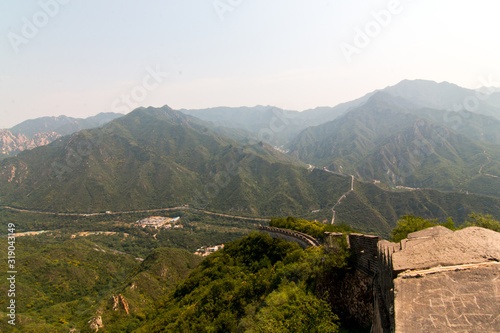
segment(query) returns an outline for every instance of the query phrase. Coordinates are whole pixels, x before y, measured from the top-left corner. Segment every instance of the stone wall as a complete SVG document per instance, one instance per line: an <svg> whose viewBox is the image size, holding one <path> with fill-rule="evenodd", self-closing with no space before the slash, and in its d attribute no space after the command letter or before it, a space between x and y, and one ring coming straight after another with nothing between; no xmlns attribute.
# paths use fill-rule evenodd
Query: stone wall
<svg viewBox="0 0 500 333"><path fill-rule="evenodd" d="M392 261L392 254L400 249L400 244L396 244L383 240L376 236L359 234L352 234L344 236L340 233L329 233L324 233L325 249L333 251L339 243L338 239L342 237L347 237L347 242L352 254L352 264L356 270L361 272L371 279L373 296L373 302L372 333L393 332L395 327L394 312L394 284L393 280L395 277Z"/></svg>
<svg viewBox="0 0 500 333"><path fill-rule="evenodd" d="M355 269L365 275L367 281L372 282L373 304L372 333L402 332L500 332L500 308L498 294L500 287L500 233L491 230L475 227L470 227L454 232L439 226L409 234L408 238L398 243L392 243L372 235L352 234L345 236L340 233L324 233L324 250L335 251L346 240L352 254L352 264ZM359 296L361 291L351 286L343 286L341 282L336 289L332 287L335 296L344 299L347 293ZM363 306L372 301L363 300ZM365 307L355 306L355 311Z"/></svg>
<svg viewBox="0 0 500 333"><path fill-rule="evenodd" d="M332 232L325 232L323 237L324 243L324 249L327 251L335 251L339 249L342 239L345 238L344 234L340 233Z"/></svg>
<svg viewBox="0 0 500 333"><path fill-rule="evenodd" d="M491 230L475 227L470 227L455 231L438 226L409 234L407 238L399 243L392 243L384 240L378 241L378 266L374 281L374 316L371 333L388 332L500 332L500 307L497 292L500 288L499 274L500 270L500 233ZM362 258L369 249L360 255L361 260L356 261L356 265L365 271L366 259Z"/></svg>
<svg viewBox="0 0 500 333"><path fill-rule="evenodd" d="M400 244L391 243L385 240L380 240L377 245L377 262L377 272L374 279L374 319L372 325L372 333L394 332L395 328L394 309L394 279L396 276L393 268L392 255L394 252L400 248Z"/></svg>
<svg viewBox="0 0 500 333"><path fill-rule="evenodd" d="M346 236L348 247L351 251L354 267L367 275L372 277L376 275L379 269L379 252L378 245L380 238L376 236L353 233ZM344 237L342 233L336 233L324 232L324 245L326 250L333 251L338 246L340 238Z"/></svg>
<svg viewBox="0 0 500 333"><path fill-rule="evenodd" d="M356 269L357 269L370 276L375 276L378 270L378 249L377 245L380 239L379 237L375 236L359 234L349 234L348 237L348 244L350 249L351 249Z"/></svg>

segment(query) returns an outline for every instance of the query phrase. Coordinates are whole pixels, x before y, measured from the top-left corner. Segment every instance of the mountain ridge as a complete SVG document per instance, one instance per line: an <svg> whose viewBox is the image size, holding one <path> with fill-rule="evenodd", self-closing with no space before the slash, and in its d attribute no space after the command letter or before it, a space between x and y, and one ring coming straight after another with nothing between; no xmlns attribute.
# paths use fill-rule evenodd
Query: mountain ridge
<svg viewBox="0 0 500 333"><path fill-rule="evenodd" d="M336 206L337 221L356 225L359 230L386 235L400 215L411 214L442 218L446 213L462 223L466 217L453 210L457 208L451 198L457 199L464 211L489 213L499 217L500 148L496 143L495 129L498 124L494 118L464 111L458 114L463 117L462 133L448 126L442 115L452 111L430 109L381 90L370 95L367 100L334 120L305 130L298 136L288 155L264 142L247 137L243 130L225 127L172 109L166 105L160 108L142 107L101 127L82 131L58 139L48 145L0 161L0 205L56 212L81 212L130 211L186 206L217 213L247 217L267 217L292 215L329 222L332 217L332 207L344 196L341 204ZM421 188L426 190L390 192L402 188ZM354 191L350 194L351 175L356 176ZM372 195L387 198L382 201L375 200ZM485 124L490 126L480 136ZM437 208L432 201L442 201ZM433 188L452 192L435 192Z"/></svg>
<svg viewBox="0 0 500 333"><path fill-rule="evenodd" d="M325 167L335 172L354 175L366 181L381 181L390 186L429 187L445 190L467 191L472 190L477 193L500 196L500 191L490 186L483 191L476 183L484 178L479 171L480 166L488 162L488 167L494 170L491 182L499 185L497 175L500 147L497 143L500 130L500 122L493 118L477 114L467 113L468 119L464 119L457 131L444 125L440 117L445 111L422 109L418 106L399 97L395 98L384 92L378 92L371 97L368 102L337 119L305 130L294 139L287 147L291 154L308 163Z"/></svg>
<svg viewBox="0 0 500 333"><path fill-rule="evenodd" d="M88 129L101 126L123 115L110 112L108 113L102 113L86 118L74 118L65 116L51 117L43 117L27 120L9 129L0 129L0 159L16 155L22 151L29 150L41 146L47 145L62 136L68 135L84 129Z"/></svg>

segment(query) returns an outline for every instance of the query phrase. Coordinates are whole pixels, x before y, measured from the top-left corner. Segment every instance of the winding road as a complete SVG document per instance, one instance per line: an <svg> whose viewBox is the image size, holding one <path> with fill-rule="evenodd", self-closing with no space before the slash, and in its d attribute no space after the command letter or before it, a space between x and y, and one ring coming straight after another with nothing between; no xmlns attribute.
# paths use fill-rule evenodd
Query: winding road
<svg viewBox="0 0 500 333"><path fill-rule="evenodd" d="M69 213L49 212L36 210L17 208L9 206L1 206L0 208L21 212L26 212L38 214L54 215L67 216L80 216L84 217L93 216L100 216L104 215L123 214L146 213L165 211L184 210L190 210L209 215L212 215L226 217L243 220L260 221L268 222L270 219L247 217L238 216L220 213L212 212L184 206L165 208L145 210L125 211L121 211L105 213L101 212L93 213Z"/></svg>

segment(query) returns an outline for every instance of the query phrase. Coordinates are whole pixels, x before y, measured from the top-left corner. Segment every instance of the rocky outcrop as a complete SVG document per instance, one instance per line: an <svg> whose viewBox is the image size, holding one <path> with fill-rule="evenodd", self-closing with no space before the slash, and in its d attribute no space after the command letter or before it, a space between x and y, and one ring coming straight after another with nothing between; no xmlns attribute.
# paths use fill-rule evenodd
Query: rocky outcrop
<svg viewBox="0 0 500 333"><path fill-rule="evenodd" d="M46 145L52 142L61 136L61 135L55 132L44 132L38 133L32 136L33 137L28 137L22 134L14 134L10 131L6 129L0 129L0 158L3 158L16 155L22 151L32 149L37 147Z"/></svg>
<svg viewBox="0 0 500 333"><path fill-rule="evenodd" d="M129 305L126 299L120 294L119 293L116 297L115 295L112 296L113 300L113 309L114 311L118 311L120 307L120 303L127 315L129 315Z"/></svg>
<svg viewBox="0 0 500 333"><path fill-rule="evenodd" d="M107 113L101 113L97 115L83 119L64 116L52 117L44 117L27 120L9 129L0 129L0 159L16 155L20 152L49 144L58 138L65 135L69 135L84 129L89 129L101 126L123 115L116 113L109 112Z"/></svg>
<svg viewBox="0 0 500 333"><path fill-rule="evenodd" d="M103 325L102 318L101 316L97 316L92 318L88 321L88 322L90 329L95 332L98 332L99 328L105 327Z"/></svg>
<svg viewBox="0 0 500 333"><path fill-rule="evenodd" d="M124 297L120 294L119 293L119 298L122 305L127 315L129 314L129 307L128 303Z"/></svg>

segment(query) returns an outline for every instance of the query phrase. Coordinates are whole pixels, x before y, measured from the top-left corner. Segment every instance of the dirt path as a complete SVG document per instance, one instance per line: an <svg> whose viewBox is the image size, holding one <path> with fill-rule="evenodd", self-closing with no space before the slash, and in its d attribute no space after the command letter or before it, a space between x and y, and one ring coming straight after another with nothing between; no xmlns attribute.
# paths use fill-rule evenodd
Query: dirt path
<svg viewBox="0 0 500 333"><path fill-rule="evenodd" d="M332 212L332 217L331 224L334 224L335 222L336 213L335 208L339 205L340 205L343 199L350 193L354 191L354 176L350 174L351 178L350 190L343 194L332 208L331 210ZM333 172L324 168L323 170L330 173L337 174L339 174L334 172Z"/></svg>
<svg viewBox="0 0 500 333"><path fill-rule="evenodd" d="M478 170L479 175L482 175L491 177L496 178L500 178L499 176L489 174L485 173L482 172L483 168L491 162L491 158L490 157L487 153L485 149L483 152L486 156L487 158L487 162L485 164L480 167L479 172Z"/></svg>

